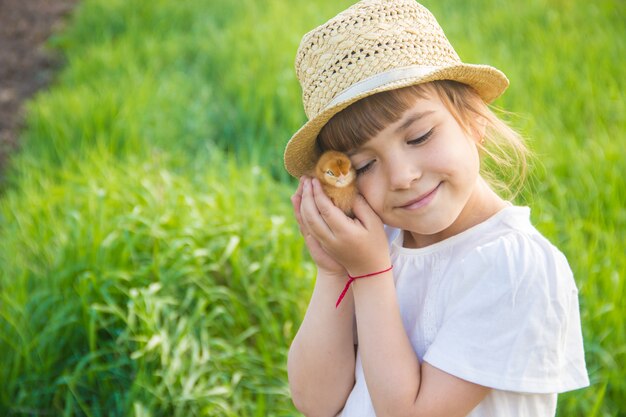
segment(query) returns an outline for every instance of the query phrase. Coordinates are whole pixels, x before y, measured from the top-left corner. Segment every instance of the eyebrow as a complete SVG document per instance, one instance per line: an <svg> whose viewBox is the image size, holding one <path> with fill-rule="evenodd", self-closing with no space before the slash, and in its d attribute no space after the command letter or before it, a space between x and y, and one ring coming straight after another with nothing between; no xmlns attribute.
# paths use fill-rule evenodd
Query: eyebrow
<svg viewBox="0 0 626 417"><path fill-rule="evenodd" d="M427 116L434 113L434 110L429 110L422 112L417 112L410 114L404 122L395 131L396 135L397 134L405 130L418 120ZM350 157L359 152L363 148L361 147L345 152Z"/></svg>
<svg viewBox="0 0 626 417"><path fill-rule="evenodd" d="M431 114L435 112L432 110L428 110L430 111L419 112L411 114L405 121L402 125L397 128L395 132L397 133L401 132L405 130L418 120Z"/></svg>

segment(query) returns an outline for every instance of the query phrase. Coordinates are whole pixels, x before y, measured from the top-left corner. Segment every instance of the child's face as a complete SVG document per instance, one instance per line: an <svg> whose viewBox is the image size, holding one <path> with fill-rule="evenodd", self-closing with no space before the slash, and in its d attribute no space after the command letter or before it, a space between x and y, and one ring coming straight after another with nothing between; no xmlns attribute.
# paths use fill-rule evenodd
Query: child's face
<svg viewBox="0 0 626 417"><path fill-rule="evenodd" d="M465 132L435 93L424 99L419 99L402 116L399 121L391 124L360 147L349 153L351 160L358 172L357 183L360 192L385 224L411 232L416 245L433 243L467 228L475 207L488 201L487 193L479 175L480 160L476 144L480 139Z"/></svg>

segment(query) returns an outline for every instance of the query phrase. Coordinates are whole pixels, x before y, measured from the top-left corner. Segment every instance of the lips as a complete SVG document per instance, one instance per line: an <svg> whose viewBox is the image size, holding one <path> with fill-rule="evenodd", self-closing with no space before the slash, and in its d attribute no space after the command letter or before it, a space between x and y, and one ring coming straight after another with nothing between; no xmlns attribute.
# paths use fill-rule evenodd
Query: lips
<svg viewBox="0 0 626 417"><path fill-rule="evenodd" d="M425 206L431 202L434 198L441 184L440 182L439 184L429 191L416 198L411 200L404 204L399 206L399 208L413 210L418 209Z"/></svg>

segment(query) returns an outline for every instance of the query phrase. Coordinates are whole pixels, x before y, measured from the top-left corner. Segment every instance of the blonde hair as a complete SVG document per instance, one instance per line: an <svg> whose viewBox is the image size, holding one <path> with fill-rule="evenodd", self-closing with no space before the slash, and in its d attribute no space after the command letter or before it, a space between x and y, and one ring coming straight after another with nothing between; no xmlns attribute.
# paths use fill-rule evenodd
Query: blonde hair
<svg viewBox="0 0 626 417"><path fill-rule="evenodd" d="M484 140L477 144L481 155L481 174L494 190L505 198L513 199L523 186L527 173L529 151L523 138L505 122L501 120L470 86L452 80L440 80L379 93L358 101L334 116L322 129L316 141L321 151L334 150L345 152L358 148L390 124L396 122L415 102L419 98L425 98L434 92L466 133L471 134L482 131L484 126Z"/></svg>

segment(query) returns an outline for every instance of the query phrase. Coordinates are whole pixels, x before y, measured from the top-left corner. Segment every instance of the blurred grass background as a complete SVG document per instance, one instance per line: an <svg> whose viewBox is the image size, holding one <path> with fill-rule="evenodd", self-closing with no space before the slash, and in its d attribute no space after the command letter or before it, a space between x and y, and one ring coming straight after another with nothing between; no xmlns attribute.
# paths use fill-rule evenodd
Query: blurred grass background
<svg viewBox="0 0 626 417"><path fill-rule="evenodd" d="M67 58L53 86L29 102L20 155L16 155L0 204L0 415L119 416L297 416L288 396L285 364L286 350L304 312L314 274L291 215L289 198L294 186L282 168L283 145L304 120L292 58L302 35L349 5L351 1L254 0L82 0L64 31L49 42ZM511 88L495 105L512 112L511 121L527 136L536 155L529 183L518 202L532 205L534 223L569 257L578 285L591 388L559 396L559 416L626 416L624 292L626 224L626 134L623 57L626 53L626 7L624 1L532 0L523 3L499 0L422 2L435 14L461 57L468 62L489 63L503 70L511 80Z"/></svg>

